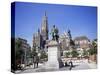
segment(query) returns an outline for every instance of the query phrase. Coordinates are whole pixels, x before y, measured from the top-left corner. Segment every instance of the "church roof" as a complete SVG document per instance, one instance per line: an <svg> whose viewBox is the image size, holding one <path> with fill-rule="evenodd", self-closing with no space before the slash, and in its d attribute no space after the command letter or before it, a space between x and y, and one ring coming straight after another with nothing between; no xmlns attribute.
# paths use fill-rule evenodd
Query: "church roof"
<svg viewBox="0 0 100 75"><path fill-rule="evenodd" d="M81 37L77 37L73 40L77 41L82 40L90 40L85 36L79 36Z"/></svg>

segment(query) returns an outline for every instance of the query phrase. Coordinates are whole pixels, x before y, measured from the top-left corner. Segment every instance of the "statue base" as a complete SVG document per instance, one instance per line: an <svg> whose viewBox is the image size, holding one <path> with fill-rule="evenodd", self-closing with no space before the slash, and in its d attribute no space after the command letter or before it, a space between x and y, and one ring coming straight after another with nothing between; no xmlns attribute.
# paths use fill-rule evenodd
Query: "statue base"
<svg viewBox="0 0 100 75"><path fill-rule="evenodd" d="M48 60L46 64L46 68L49 69L59 69L62 65L62 63L60 53L60 46L58 42L53 40L51 40L48 44Z"/></svg>

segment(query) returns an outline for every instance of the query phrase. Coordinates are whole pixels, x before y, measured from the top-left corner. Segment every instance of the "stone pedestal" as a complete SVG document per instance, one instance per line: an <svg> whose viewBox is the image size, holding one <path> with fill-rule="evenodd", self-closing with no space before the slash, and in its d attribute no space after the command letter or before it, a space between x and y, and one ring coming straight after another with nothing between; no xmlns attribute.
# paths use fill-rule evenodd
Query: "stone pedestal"
<svg viewBox="0 0 100 75"><path fill-rule="evenodd" d="M46 65L46 68L51 69L59 69L61 67L62 63L60 53L60 46L58 42L57 41L53 41L53 40L49 42L48 45L48 61Z"/></svg>

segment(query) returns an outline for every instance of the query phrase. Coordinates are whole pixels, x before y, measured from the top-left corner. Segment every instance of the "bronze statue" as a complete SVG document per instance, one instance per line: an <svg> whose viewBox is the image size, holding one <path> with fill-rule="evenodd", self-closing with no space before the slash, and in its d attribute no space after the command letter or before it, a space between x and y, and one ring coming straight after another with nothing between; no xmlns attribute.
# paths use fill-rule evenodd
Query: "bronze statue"
<svg viewBox="0 0 100 75"><path fill-rule="evenodd" d="M56 28L54 24L53 27L51 30L52 40L58 41L59 36L58 33L59 32L57 28Z"/></svg>

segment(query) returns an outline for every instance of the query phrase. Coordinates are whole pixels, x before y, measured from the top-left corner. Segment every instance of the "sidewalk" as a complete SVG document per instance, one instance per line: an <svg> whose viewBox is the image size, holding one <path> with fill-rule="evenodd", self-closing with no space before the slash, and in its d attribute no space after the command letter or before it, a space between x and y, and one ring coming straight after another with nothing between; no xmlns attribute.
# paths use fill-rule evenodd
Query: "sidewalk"
<svg viewBox="0 0 100 75"><path fill-rule="evenodd" d="M97 64L93 62L89 63L88 62L88 66L92 69L96 69L97 68Z"/></svg>
<svg viewBox="0 0 100 75"><path fill-rule="evenodd" d="M86 62L91 69L96 69L97 68L97 64L96 63L92 61L89 63L87 59L85 62L85 64Z"/></svg>

